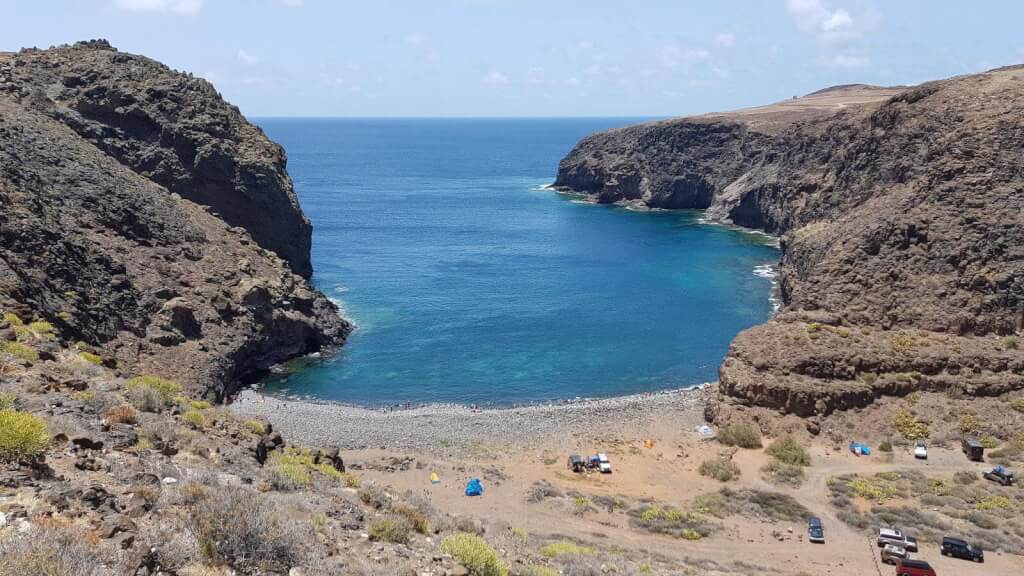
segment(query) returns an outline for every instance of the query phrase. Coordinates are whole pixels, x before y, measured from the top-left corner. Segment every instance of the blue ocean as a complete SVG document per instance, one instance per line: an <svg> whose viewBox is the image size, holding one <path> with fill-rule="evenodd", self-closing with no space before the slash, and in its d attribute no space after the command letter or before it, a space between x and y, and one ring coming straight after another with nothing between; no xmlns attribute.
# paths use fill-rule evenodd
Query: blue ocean
<svg viewBox="0 0 1024 576"><path fill-rule="evenodd" d="M558 162L581 137L593 132L637 122L633 119L265 119L258 121L269 136L285 147L300 202L314 226L313 251L314 281L358 326L347 345L334 356L293 362L266 383L268 390L366 406L431 403L455 403L504 406L585 397L602 397L691 386L716 379L718 367L734 335L773 314L771 268L779 254L769 237L702 222L700 211L642 212L591 204L544 189L555 178Z"/></svg>

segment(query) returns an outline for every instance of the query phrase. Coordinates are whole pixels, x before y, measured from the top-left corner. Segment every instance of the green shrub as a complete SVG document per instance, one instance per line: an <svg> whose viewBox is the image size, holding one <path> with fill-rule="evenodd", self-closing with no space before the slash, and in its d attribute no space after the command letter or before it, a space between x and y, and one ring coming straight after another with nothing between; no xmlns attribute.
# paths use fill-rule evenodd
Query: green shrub
<svg viewBox="0 0 1024 576"><path fill-rule="evenodd" d="M890 453L893 451L893 447L890 441L886 440L879 444L879 451L882 452Z"/></svg>
<svg viewBox="0 0 1024 576"><path fill-rule="evenodd" d="M729 458L719 456L704 460L699 467L699 473L704 476L710 477L723 482L729 481L739 477L740 473L739 467Z"/></svg>
<svg viewBox="0 0 1024 576"><path fill-rule="evenodd" d="M165 406L168 406L174 403L176 397L182 393L182 386L176 382L156 376L148 375L144 375L133 378L128 382L127 387L129 392L140 389L148 388L156 392Z"/></svg>
<svg viewBox="0 0 1024 576"><path fill-rule="evenodd" d="M86 351L82 351L78 353L79 357L88 362L95 365L102 365L102 358L98 355Z"/></svg>
<svg viewBox="0 0 1024 576"><path fill-rule="evenodd" d="M810 455L806 450L794 437L788 435L779 438L772 442L765 451L782 463L797 466L809 466L811 463Z"/></svg>
<svg viewBox="0 0 1024 576"><path fill-rule="evenodd" d="M1014 350L1018 349L1019 344L1018 337L1014 335L1009 335L1004 338L1003 342L1005 349L1010 350Z"/></svg>
<svg viewBox="0 0 1024 576"><path fill-rule="evenodd" d="M859 476L852 479L848 484L849 488L859 497L877 502L883 502L896 496L897 492L896 488L887 483L884 478L876 477L863 477Z"/></svg>
<svg viewBox="0 0 1024 576"><path fill-rule="evenodd" d="M1019 398L1010 402L1010 408L1016 411L1024 413L1024 398Z"/></svg>
<svg viewBox="0 0 1024 576"><path fill-rule="evenodd" d="M409 523L404 518L385 518L371 523L368 530L369 537L371 541L376 541L400 544L407 544L411 541L412 529Z"/></svg>
<svg viewBox="0 0 1024 576"><path fill-rule="evenodd" d="M305 460L304 455L293 449L282 451L275 451L270 456L268 464L271 485L280 490L292 490L309 486L311 479L309 466Z"/></svg>
<svg viewBox="0 0 1024 576"><path fill-rule="evenodd" d="M762 441L760 429L756 426L750 423L744 422L728 424L720 428L717 434L717 438L720 443L729 446L736 446L742 448L753 449L762 447Z"/></svg>
<svg viewBox="0 0 1024 576"><path fill-rule="evenodd" d="M526 567L520 576L559 576L559 571L551 567L536 565Z"/></svg>
<svg viewBox="0 0 1024 576"><path fill-rule="evenodd" d="M545 545L539 551L542 555L553 558L561 556L570 555L580 556L587 555L593 555L594 551L592 547L583 546L570 541L560 541Z"/></svg>
<svg viewBox="0 0 1024 576"><path fill-rule="evenodd" d="M23 326L23 322L16 314L9 312L5 312L3 315L3 320L11 326Z"/></svg>
<svg viewBox="0 0 1024 576"><path fill-rule="evenodd" d="M1013 510L1015 507L1012 500L1004 496L990 496L981 501L976 504L976 509L980 511L997 510Z"/></svg>
<svg viewBox="0 0 1024 576"><path fill-rule="evenodd" d="M15 403L17 399L17 395L12 392L0 392L0 412L7 410L15 410Z"/></svg>
<svg viewBox="0 0 1024 576"><path fill-rule="evenodd" d="M50 437L45 420L33 415L10 410L0 411L0 462L14 462L38 458L44 454L49 444Z"/></svg>
<svg viewBox="0 0 1024 576"><path fill-rule="evenodd" d="M979 441L982 446L986 449L996 449L999 445L999 441L995 437L988 435L984 435Z"/></svg>
<svg viewBox="0 0 1024 576"><path fill-rule="evenodd" d="M266 432L266 426L262 421L254 419L244 421L243 425L246 430L255 435L264 435Z"/></svg>
<svg viewBox="0 0 1024 576"><path fill-rule="evenodd" d="M489 546L485 540L478 536L466 533L456 533L445 538L442 542L439 549L442 553L449 554L467 569L471 576L508 576L508 569L495 550Z"/></svg>
<svg viewBox="0 0 1024 576"><path fill-rule="evenodd" d="M22 343L11 341L6 341L0 344L0 352L5 353L25 361L31 362L35 362L39 360L38 352L29 346Z"/></svg>
<svg viewBox="0 0 1024 576"><path fill-rule="evenodd" d="M977 415L973 414L964 414L959 420L959 429L962 434L970 434L979 432L981 428L981 422Z"/></svg>
<svg viewBox="0 0 1024 576"><path fill-rule="evenodd" d="M896 414L894 418L894 426L899 433L906 439L912 441L926 439L930 436L930 432L927 424L919 421L915 418L905 409L901 409Z"/></svg>
<svg viewBox="0 0 1024 576"><path fill-rule="evenodd" d="M201 412L194 410L189 410L182 415L182 421L187 424L197 429L203 428L205 426L206 420L204 416Z"/></svg>
<svg viewBox="0 0 1024 576"><path fill-rule="evenodd" d="M209 409L213 406L209 401L203 400L189 400L188 405L194 410L205 410Z"/></svg>

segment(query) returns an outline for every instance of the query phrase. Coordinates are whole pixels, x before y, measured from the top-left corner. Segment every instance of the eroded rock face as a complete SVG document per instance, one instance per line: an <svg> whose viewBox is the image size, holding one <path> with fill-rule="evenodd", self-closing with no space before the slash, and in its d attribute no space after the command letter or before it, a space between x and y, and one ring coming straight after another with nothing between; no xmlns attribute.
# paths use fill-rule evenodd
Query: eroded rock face
<svg viewBox="0 0 1024 576"><path fill-rule="evenodd" d="M884 394L904 394L915 389L955 389L974 394L993 395L1024 387L1024 354L1011 340L1024 326L1024 173L1019 162L1024 149L1024 69L1017 67L900 89L846 88L764 108L635 126L586 137L561 163L556 187L592 195L598 202L619 202L669 208L706 208L709 218L781 234L780 290L785 313L736 337L720 370L722 403L764 406L805 416L865 405Z"/></svg>
<svg viewBox="0 0 1024 576"><path fill-rule="evenodd" d="M309 225L298 206L284 167L284 153L215 93L208 83L173 71L146 58L118 53L102 42L0 56L0 261L0 307L54 323L64 338L96 344L130 373L151 373L179 379L194 389L223 397L240 377L291 357L342 343L351 329L330 301L309 286Z"/></svg>

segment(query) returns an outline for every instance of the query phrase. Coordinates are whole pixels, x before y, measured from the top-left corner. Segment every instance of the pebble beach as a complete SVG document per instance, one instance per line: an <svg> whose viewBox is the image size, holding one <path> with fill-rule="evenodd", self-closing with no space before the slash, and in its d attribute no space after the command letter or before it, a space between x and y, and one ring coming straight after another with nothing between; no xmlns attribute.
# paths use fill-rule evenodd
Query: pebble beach
<svg viewBox="0 0 1024 576"><path fill-rule="evenodd" d="M527 447L539 445L546 440L583 431L616 431L660 421L691 425L700 421L705 397L710 387L706 386L681 390L510 408L475 408L459 405L433 405L400 409L372 409L327 402L270 396L251 389L243 391L228 408L237 415L266 419L290 441L320 446L335 446L345 449L412 449L428 451L469 449L483 445L492 446Z"/></svg>

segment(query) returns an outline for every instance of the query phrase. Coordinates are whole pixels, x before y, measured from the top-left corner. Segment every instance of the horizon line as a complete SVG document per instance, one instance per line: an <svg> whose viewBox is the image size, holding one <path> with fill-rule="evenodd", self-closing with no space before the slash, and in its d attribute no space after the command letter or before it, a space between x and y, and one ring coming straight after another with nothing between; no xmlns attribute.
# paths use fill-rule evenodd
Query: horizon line
<svg viewBox="0 0 1024 576"><path fill-rule="evenodd" d="M242 113L249 118L274 119L308 119L331 120L444 120L526 120L549 119L623 119L627 120L636 119L642 120L676 118L685 115L567 115L563 116L553 115L494 116L482 115L478 116L444 115L396 115L390 116L384 115L348 116L340 115L336 116L328 115L284 115L246 114Z"/></svg>

